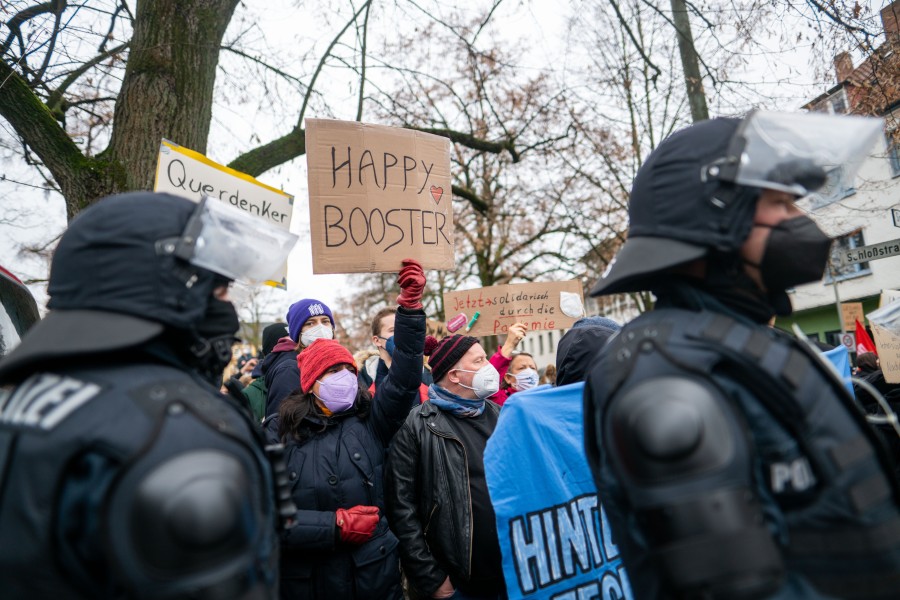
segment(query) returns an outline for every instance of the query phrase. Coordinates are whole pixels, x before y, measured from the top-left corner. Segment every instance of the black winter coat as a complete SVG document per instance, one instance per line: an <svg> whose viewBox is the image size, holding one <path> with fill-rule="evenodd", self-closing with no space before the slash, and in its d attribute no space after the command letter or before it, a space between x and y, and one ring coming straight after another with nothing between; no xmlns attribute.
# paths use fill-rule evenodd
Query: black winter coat
<svg viewBox="0 0 900 600"><path fill-rule="evenodd" d="M387 446L405 419L414 400L418 398L425 333L425 315L423 311L398 308L395 325L396 348L390 373L378 388L368 415L364 419L356 414L336 415L323 422L312 422L314 431L323 425L325 430L317 431L304 441L285 440L287 472L292 483L293 499L298 508L295 525L282 535L281 598L293 600L319 598L330 600L359 599L398 599L402 597L397 539L389 529L384 514L383 471ZM334 510L358 505L377 506L381 512L381 519L372 538L362 545L350 545L340 541ZM266 421L267 438L272 442L278 442L278 417Z"/></svg>
<svg viewBox="0 0 900 600"><path fill-rule="evenodd" d="M457 418L444 413L428 400L412 411L393 440L385 476L387 514L392 529L399 539L404 574L418 593L429 596L442 584L448 575L457 580L467 581L471 572L472 536L473 520L468 469L464 448L455 431ZM484 414L492 427L496 426L501 407L488 399Z"/></svg>
<svg viewBox="0 0 900 600"><path fill-rule="evenodd" d="M281 401L300 388L300 374L297 362L297 351L291 350L287 351L272 352L264 359L261 368L266 386L265 417L277 414Z"/></svg>

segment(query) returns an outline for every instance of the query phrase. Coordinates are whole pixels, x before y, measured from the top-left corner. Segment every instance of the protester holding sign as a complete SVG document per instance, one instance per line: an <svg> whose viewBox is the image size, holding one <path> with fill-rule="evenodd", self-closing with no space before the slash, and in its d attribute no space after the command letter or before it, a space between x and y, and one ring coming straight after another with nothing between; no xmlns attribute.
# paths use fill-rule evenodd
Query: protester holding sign
<svg viewBox="0 0 900 600"><path fill-rule="evenodd" d="M443 339L431 353L429 361L435 382L429 388L429 400L412 411L393 440L386 470L386 508L392 529L399 539L403 569L411 587L411 597L456 598L500 598L504 590L500 552L494 512L486 485L483 458L485 446L497 423L500 406L486 399L499 390L499 375L475 337L454 335Z"/></svg>
<svg viewBox="0 0 900 600"><path fill-rule="evenodd" d="M512 393L526 389L531 389L537 385L539 377L534 359L530 354L524 353L513 354L516 348L526 335L527 325L520 322L510 326L504 343L490 359L491 364L497 369L500 377L500 390L489 399L502 406Z"/></svg>
<svg viewBox="0 0 900 600"><path fill-rule="evenodd" d="M294 518L296 525L282 534L281 591L282 599L398 599L402 597L396 537L389 529L384 514L383 467L387 447L418 395L425 335L425 314L420 303L426 280L420 264L407 259L397 279L401 289L396 316L394 336L396 345L389 374L377 389L375 400L358 383L355 362L350 352L334 340L318 338L298 354L300 391L283 400L277 415L265 424L269 442L285 444L288 476L292 483L292 498L299 509Z"/></svg>

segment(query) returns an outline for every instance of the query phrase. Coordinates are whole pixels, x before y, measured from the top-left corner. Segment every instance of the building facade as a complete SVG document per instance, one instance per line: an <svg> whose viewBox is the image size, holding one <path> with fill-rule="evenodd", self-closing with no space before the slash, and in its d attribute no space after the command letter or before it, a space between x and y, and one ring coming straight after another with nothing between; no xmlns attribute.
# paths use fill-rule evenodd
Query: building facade
<svg viewBox="0 0 900 600"><path fill-rule="evenodd" d="M898 27L900 4L898 0L880 11L886 41L856 68L848 53L839 54L834 60L837 84L807 104L803 108L837 114L877 115L884 117L886 125L883 138L860 168L853 181L844 181L839 199L828 204L807 200L801 205L834 240L831 262L821 282L800 286L790 293L795 313L789 318L780 318L775 325L788 330L795 323L810 337L834 345L841 343L841 323L839 303L861 302L865 314L877 309L882 290L900 288L900 256L881 257L865 262L842 265L839 257L857 248L900 239L900 96L900 87L897 80L900 75L900 33Z"/></svg>

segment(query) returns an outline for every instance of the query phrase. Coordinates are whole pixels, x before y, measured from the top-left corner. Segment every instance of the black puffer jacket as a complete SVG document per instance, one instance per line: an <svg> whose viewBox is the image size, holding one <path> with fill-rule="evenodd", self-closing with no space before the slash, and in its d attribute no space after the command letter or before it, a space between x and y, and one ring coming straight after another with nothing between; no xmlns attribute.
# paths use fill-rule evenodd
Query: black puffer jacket
<svg viewBox="0 0 900 600"><path fill-rule="evenodd" d="M401 541L401 556L405 574L416 591L423 594L433 593L445 580L448 575L457 580L467 581L471 570L472 515L468 469L464 448L455 431L459 419L446 414L428 401L412 411L393 440L385 476L387 514L393 531ZM496 424L501 406L487 400L484 414L492 429Z"/></svg>
<svg viewBox="0 0 900 600"><path fill-rule="evenodd" d="M425 315L423 311L398 308L395 329L396 350L389 374L378 388L367 415L362 419L355 411L311 423L313 434L303 441L285 440L288 475L292 483L292 497L297 506L296 525L282 535L281 598L288 599L326 598L330 600L359 599L398 599L402 597L397 539L389 529L384 514L383 472L386 448L406 417L414 400L418 398L425 333ZM335 523L335 510L358 505L377 506L381 511L381 519L373 536L368 542L357 546L340 542ZM278 416L267 420L265 427L268 441L278 442Z"/></svg>

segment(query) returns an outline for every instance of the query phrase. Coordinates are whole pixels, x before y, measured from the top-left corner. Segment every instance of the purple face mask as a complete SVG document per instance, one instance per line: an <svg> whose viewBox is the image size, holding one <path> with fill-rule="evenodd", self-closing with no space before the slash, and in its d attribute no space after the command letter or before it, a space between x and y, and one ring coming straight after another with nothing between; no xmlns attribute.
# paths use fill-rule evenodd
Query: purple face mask
<svg viewBox="0 0 900 600"><path fill-rule="evenodd" d="M352 371L345 369L317 381L320 385L317 397L331 413L339 413L347 410L352 407L355 402L359 387L357 377Z"/></svg>

